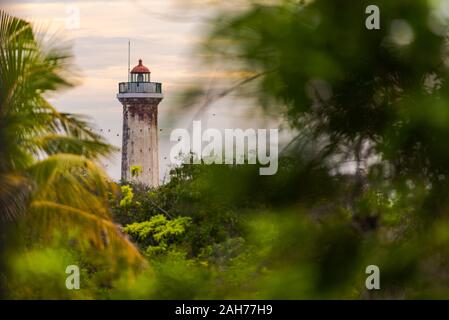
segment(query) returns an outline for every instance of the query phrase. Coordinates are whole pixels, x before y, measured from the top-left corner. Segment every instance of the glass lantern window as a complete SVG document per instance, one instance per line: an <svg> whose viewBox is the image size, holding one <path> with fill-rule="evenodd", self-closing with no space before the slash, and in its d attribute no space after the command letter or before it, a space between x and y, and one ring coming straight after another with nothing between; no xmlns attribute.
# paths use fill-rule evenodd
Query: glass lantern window
<svg viewBox="0 0 449 320"><path fill-rule="evenodd" d="M150 82L150 74L148 73L132 73L131 76L131 81L134 82Z"/></svg>

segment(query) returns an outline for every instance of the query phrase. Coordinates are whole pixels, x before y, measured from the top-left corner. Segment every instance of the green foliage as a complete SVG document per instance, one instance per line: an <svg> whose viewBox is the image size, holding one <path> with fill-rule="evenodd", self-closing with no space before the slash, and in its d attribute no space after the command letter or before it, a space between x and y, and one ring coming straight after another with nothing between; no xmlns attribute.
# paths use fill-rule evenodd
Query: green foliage
<svg viewBox="0 0 449 320"><path fill-rule="evenodd" d="M137 177L142 173L142 167L137 165L132 165L130 170L131 172L131 176L136 178Z"/></svg>
<svg viewBox="0 0 449 320"><path fill-rule="evenodd" d="M121 186L122 199L120 201L120 207L127 207L131 205L134 195L131 187L127 185L122 185L124 186Z"/></svg>
<svg viewBox="0 0 449 320"><path fill-rule="evenodd" d="M128 225L124 228L124 231L135 238L141 243L149 244L145 251L150 256L158 253L162 253L166 251L169 244L175 241L178 236L183 235L186 229L190 224L192 218L186 217L178 217L172 220L168 220L164 215L159 214L159 215L152 216L150 220L145 222L135 223Z"/></svg>
<svg viewBox="0 0 449 320"><path fill-rule="evenodd" d="M120 248L111 248L109 255L99 254L94 246L82 248L83 238L79 236L83 231L82 227L75 232L73 227L69 232L70 242L67 246L67 235L53 230L51 243L44 246L29 246L25 249L16 246L17 251L8 253L7 257L10 267L13 271L8 274L7 288L10 299L84 299L139 298L148 297L154 288L154 274L150 272L141 272L140 268L133 269L128 262L112 251ZM77 265L80 269L80 290L68 290L65 285L67 276L65 270L68 265Z"/></svg>
<svg viewBox="0 0 449 320"><path fill-rule="evenodd" d="M173 169L170 181L156 190L152 190L136 184L131 184L134 196L132 201L126 208L119 205L126 195L124 192L118 199L112 200L113 214L114 220L125 226L137 222L143 222L151 220L154 216L162 214L171 220L175 217L187 217L191 219L191 223L196 228L187 228L183 239L185 239L184 245L189 257L197 256L204 247L238 235L243 225L238 222L245 217L237 218L237 210L245 211L244 207L221 198L220 193L227 190L212 185L209 179L211 175L221 175L226 176L229 169L218 166L185 166Z"/></svg>
<svg viewBox="0 0 449 320"><path fill-rule="evenodd" d="M251 84L259 88L259 101L283 114L290 125L302 133L306 130L311 130L322 146L334 157L341 156L365 159L378 156L398 175L422 176L434 183L440 175L447 175L448 151L443 147L448 136L448 125L445 121L447 109L445 102L449 99L447 87L448 83L446 21L443 11L443 1L416 0L382 1L375 2L381 9L381 29L369 32L364 25L364 10L371 2L363 0L344 0L340 1L322 0L310 1L304 4L289 0L269 2L249 2L248 7L240 12L220 15L217 19L205 48L208 54L221 62L230 61L229 69L234 69L236 65L250 72L262 75ZM411 36L408 43L402 43L396 35L405 28L411 31ZM363 155L359 155L361 146L368 146Z"/></svg>

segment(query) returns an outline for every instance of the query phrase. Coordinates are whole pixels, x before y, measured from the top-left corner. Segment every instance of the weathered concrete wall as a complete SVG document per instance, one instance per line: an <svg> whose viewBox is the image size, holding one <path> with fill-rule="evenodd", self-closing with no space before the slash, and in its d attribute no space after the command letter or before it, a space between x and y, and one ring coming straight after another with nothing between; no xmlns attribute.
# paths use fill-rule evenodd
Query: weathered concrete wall
<svg viewBox="0 0 449 320"><path fill-rule="evenodd" d="M123 98L119 101L123 104L123 130L122 153L122 170L121 174L122 180L139 182L151 186L157 186L159 183L159 165L158 142L158 105L162 99L160 98ZM131 177L131 166L140 166L142 170L138 177Z"/></svg>

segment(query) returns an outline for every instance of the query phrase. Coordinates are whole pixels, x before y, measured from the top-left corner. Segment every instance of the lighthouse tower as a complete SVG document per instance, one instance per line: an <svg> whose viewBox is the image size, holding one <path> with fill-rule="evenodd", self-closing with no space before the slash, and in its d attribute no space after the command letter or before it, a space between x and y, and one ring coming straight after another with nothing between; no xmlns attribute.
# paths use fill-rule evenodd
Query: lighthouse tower
<svg viewBox="0 0 449 320"><path fill-rule="evenodd" d="M142 60L140 58L138 65L131 70L129 80L131 82L125 82L119 83L119 92L116 96L123 106L123 130L122 153L121 176L122 180L127 181L132 181L153 187L158 185L159 181L158 129L158 106L163 98L161 83L150 82L150 70L142 64Z"/></svg>

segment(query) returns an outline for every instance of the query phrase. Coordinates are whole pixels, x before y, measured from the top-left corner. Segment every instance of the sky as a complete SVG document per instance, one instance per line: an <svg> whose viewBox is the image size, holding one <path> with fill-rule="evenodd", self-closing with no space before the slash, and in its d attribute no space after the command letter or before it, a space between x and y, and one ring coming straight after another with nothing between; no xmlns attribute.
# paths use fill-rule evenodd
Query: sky
<svg viewBox="0 0 449 320"><path fill-rule="evenodd" d="M197 48L219 1L209 0L201 0L201 6L186 6L186 1L176 0L137 0L81 1L69 0L61 1L29 0L0 0L1 8L11 14L28 20L40 26L45 26L50 34L56 33L60 38L72 46L74 55L74 72L81 83L74 88L48 98L59 111L88 115L99 131L112 144L120 148L122 143L122 106L116 98L119 82L127 81L128 38L131 42L131 68L141 59L150 70L152 81L163 83L164 99L159 106L159 139L160 181L166 179L170 167L169 152L174 143L169 141L170 133L175 128L190 128L196 111L180 108L182 92L198 82L207 83L217 82L222 78L239 81L243 74L221 72L219 67L200 64ZM276 127L274 124L266 125L267 118L254 111L253 102L232 98L232 96L212 104L201 118L204 128L258 128L264 123L263 128ZM120 177L120 151L103 165L111 177L117 181Z"/></svg>

